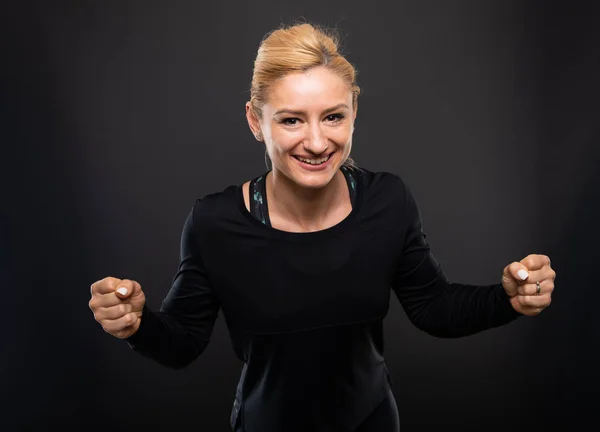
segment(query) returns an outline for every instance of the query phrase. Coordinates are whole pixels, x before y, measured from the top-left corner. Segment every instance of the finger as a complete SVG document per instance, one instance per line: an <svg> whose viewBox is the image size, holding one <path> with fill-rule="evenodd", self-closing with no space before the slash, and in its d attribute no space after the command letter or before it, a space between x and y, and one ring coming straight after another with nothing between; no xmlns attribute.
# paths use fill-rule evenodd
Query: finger
<svg viewBox="0 0 600 432"><path fill-rule="evenodd" d="M129 296L129 299L132 300L136 297L142 294L142 288L140 284L137 281L131 280L132 288L131 292Z"/></svg>
<svg viewBox="0 0 600 432"><path fill-rule="evenodd" d="M109 307L100 307L95 310L94 315L95 319L98 321L119 319L127 314L132 312L132 305L128 303L122 303Z"/></svg>
<svg viewBox="0 0 600 432"><path fill-rule="evenodd" d="M539 270L529 271L529 277L526 282L529 283L535 283L535 281L554 280L556 276L556 272L548 266L544 266Z"/></svg>
<svg viewBox="0 0 600 432"><path fill-rule="evenodd" d="M122 299L118 298L115 292L109 292L111 293L100 295L96 295L91 298L89 302L89 306L94 312L98 309L112 307L121 304L125 303L129 303L129 299Z"/></svg>
<svg viewBox="0 0 600 432"><path fill-rule="evenodd" d="M533 270L526 271L527 277L523 281L519 275L521 273L521 268L517 269L517 276L516 281L518 286L522 286L524 285L531 284L535 287L536 281L553 280L554 272L553 270L545 267L540 270Z"/></svg>
<svg viewBox="0 0 600 432"><path fill-rule="evenodd" d="M536 295L537 291L537 283L529 283L521 285L517 288L518 295L524 295L529 296ZM548 293L552 293L554 289L554 283L552 279L545 279L540 282L540 291L538 295L543 295Z"/></svg>
<svg viewBox="0 0 600 432"><path fill-rule="evenodd" d="M123 279L118 283L118 287L115 290L116 296L122 299L124 299L129 298L134 291L135 286L134 285L134 281L127 279Z"/></svg>
<svg viewBox="0 0 600 432"><path fill-rule="evenodd" d="M117 332L123 330L128 327L137 322L138 317L137 314L132 312L125 315L117 319L111 320L103 320L101 323L104 330L110 333Z"/></svg>
<svg viewBox="0 0 600 432"><path fill-rule="evenodd" d="M543 295L518 295L517 297L519 304L525 308L544 308L548 306L551 302L551 294L547 293Z"/></svg>
<svg viewBox="0 0 600 432"><path fill-rule="evenodd" d="M545 266L550 266L550 259L547 255L537 254L530 254L519 262L531 271L533 270L537 270L541 269Z"/></svg>
<svg viewBox="0 0 600 432"><path fill-rule="evenodd" d="M506 267L505 276L509 276L511 278L519 285L525 284L527 279L528 279L530 274L527 267L521 263L517 262L513 262L508 266Z"/></svg>
<svg viewBox="0 0 600 432"><path fill-rule="evenodd" d="M115 291L115 290L121 279L116 278L112 277L107 277L103 279L98 281L97 281L92 284L90 288L92 295L96 294L101 295L107 294Z"/></svg>

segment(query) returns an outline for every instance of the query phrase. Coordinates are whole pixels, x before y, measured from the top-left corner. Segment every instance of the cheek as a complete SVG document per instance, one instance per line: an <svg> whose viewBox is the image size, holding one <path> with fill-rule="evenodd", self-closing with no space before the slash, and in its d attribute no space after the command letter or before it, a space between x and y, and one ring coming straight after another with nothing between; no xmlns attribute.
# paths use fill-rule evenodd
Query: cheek
<svg viewBox="0 0 600 432"><path fill-rule="evenodd" d="M273 129L270 138L270 144L271 152L278 154L282 154L294 148L303 141L303 136L300 132L296 131L288 131L280 129Z"/></svg>
<svg viewBox="0 0 600 432"><path fill-rule="evenodd" d="M304 133L302 130L292 131L275 127L271 129L270 140L270 151L269 153L274 155L282 154L293 149L304 141ZM352 137L352 125L350 124L334 128L325 129L324 133L326 137L340 147L351 145Z"/></svg>
<svg viewBox="0 0 600 432"><path fill-rule="evenodd" d="M284 136L280 136L272 135L269 144L267 148L269 155L271 159L275 158L279 158L283 156L295 147L298 141L292 141L288 139Z"/></svg>
<svg viewBox="0 0 600 432"><path fill-rule="evenodd" d="M345 137L346 141L350 141L352 139L353 129L352 124L347 124L349 125L345 125L343 129L343 133Z"/></svg>
<svg viewBox="0 0 600 432"><path fill-rule="evenodd" d="M340 146L346 145L350 145L352 140L352 126L343 126L333 131L330 136L330 139Z"/></svg>

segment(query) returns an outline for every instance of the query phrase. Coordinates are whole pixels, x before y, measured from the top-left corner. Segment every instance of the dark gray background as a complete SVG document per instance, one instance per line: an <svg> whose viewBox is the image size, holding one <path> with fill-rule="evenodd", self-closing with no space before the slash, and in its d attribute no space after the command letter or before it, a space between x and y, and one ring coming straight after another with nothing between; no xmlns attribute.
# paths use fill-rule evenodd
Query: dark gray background
<svg viewBox="0 0 600 432"><path fill-rule="evenodd" d="M235 358L221 314L207 351L187 369L174 372L133 353L126 344L104 333L88 308L89 284L108 275L140 281L153 308L158 308L178 267L179 238L184 219L196 198L245 181L265 170L263 150L248 130L244 114L256 48L266 31L301 18L340 29L348 59L358 67L361 89L352 156L369 170L397 172L410 184L420 204L431 247L451 280L483 284L499 282L503 267L532 253L548 254L558 275L553 305L540 315L460 340L438 340L412 328L394 296L386 324L386 359L393 377L403 432L445 429L541 431L553 426L577 427L596 416L599 378L594 351L600 328L593 314L600 299L597 278L599 227L598 111L600 64L597 2L471 1L322 1L183 2L133 1L14 2L3 4L0 25L2 32L2 247L3 329L1 422L10 430L48 430L51 426L82 430L181 430L226 431L235 388L242 364Z"/></svg>

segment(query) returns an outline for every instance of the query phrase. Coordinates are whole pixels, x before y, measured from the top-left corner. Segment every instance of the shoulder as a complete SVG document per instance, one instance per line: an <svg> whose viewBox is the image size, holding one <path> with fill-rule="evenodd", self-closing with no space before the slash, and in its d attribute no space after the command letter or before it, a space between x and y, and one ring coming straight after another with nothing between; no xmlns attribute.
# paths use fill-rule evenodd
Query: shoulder
<svg viewBox="0 0 600 432"><path fill-rule="evenodd" d="M400 174L384 171L372 171L368 169L363 168L355 171L360 178L360 182L363 188L364 197L367 202L374 203L379 203L398 204L403 205L409 192L407 183Z"/></svg>
<svg viewBox="0 0 600 432"><path fill-rule="evenodd" d="M234 217L238 211L240 200L239 192L240 190L240 185L230 185L220 191L207 194L195 200L193 207L193 214L194 222L200 226L210 226L220 220L228 220Z"/></svg>
<svg viewBox="0 0 600 432"><path fill-rule="evenodd" d="M369 215L376 215L383 220L382 224L388 223L392 223L396 226L406 226L403 224L398 224L398 221L403 220L411 226L420 223L421 215L418 203L411 189L409 182L400 174L388 172L373 172L365 169L360 175L364 183L364 204L367 209L365 213Z"/></svg>

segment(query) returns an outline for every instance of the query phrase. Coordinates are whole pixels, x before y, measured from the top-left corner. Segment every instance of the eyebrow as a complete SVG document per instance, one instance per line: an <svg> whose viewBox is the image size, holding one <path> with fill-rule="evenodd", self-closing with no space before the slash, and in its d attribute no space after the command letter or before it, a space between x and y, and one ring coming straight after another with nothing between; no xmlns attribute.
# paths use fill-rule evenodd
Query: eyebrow
<svg viewBox="0 0 600 432"><path fill-rule="evenodd" d="M305 114L305 112L300 110L296 110L286 109L284 108L274 113L274 116L284 113L290 114L299 115ZM349 108L345 103L341 103L334 106L323 111L323 114L343 108L349 109Z"/></svg>

